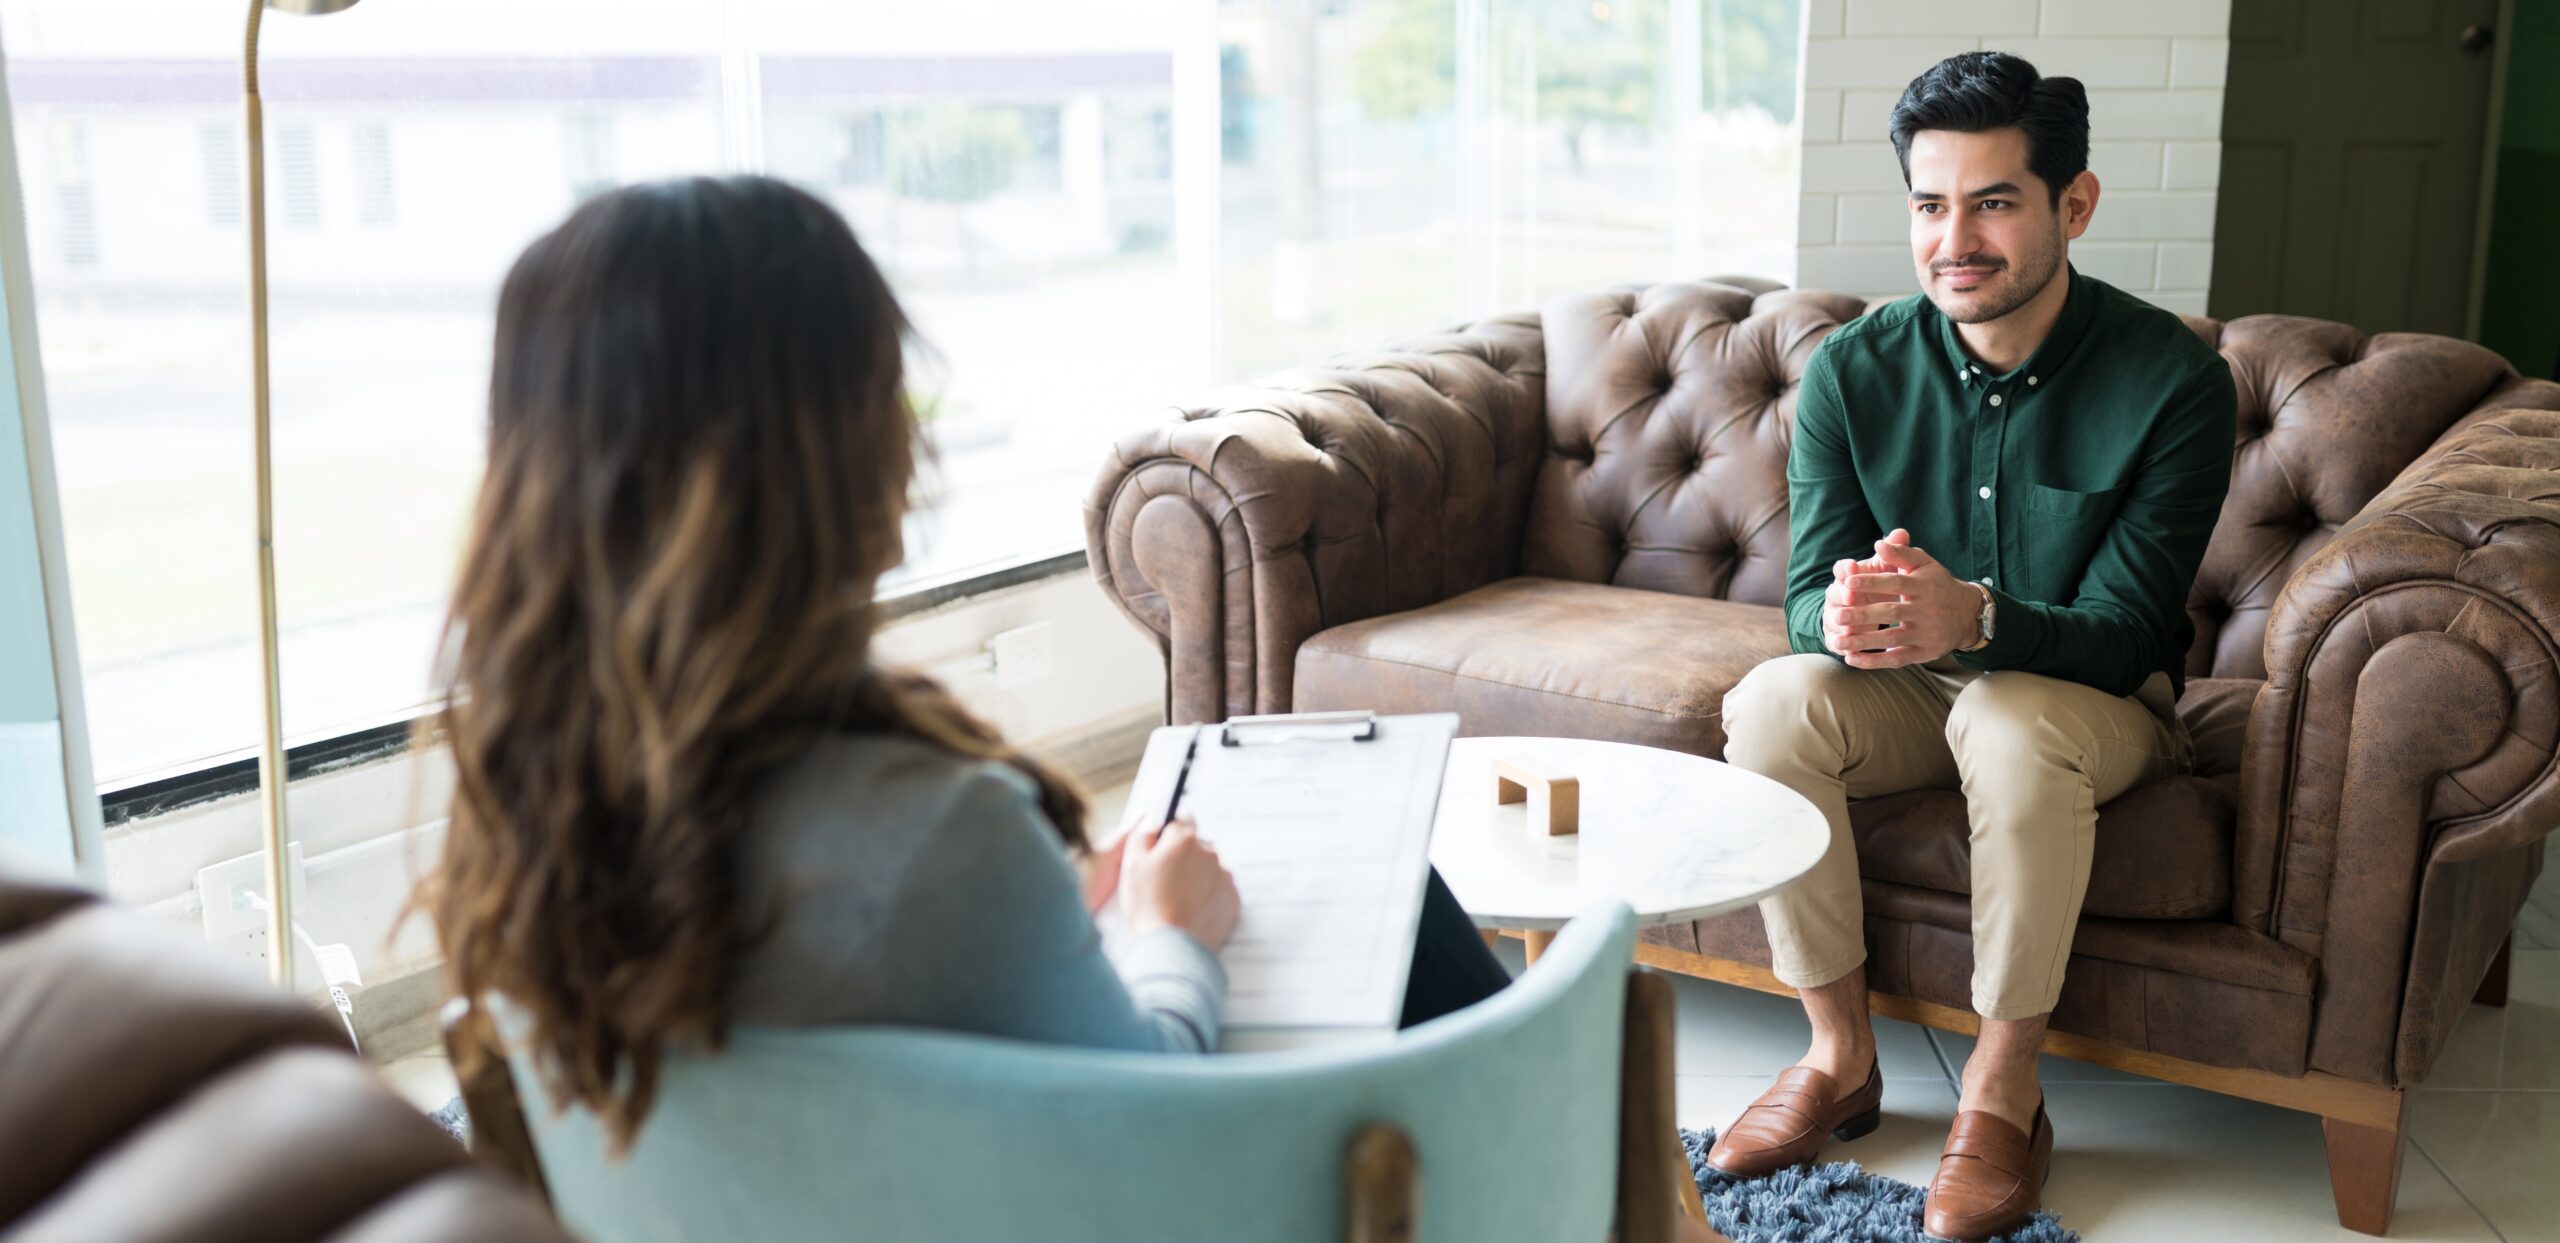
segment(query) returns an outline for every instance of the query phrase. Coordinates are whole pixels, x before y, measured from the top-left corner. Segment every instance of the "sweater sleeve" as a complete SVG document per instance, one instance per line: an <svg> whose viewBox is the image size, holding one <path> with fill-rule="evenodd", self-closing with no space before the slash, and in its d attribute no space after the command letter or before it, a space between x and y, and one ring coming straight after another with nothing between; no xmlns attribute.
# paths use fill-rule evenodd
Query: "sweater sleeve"
<svg viewBox="0 0 2560 1243"><path fill-rule="evenodd" d="M914 1022L1029 1040L1118 1049L1205 1052L1216 1048L1227 979L1217 957L1186 932L1161 928L1125 946L1115 967L1083 902L1077 874L1023 779L990 765L975 770L907 871L889 924L900 951L888 957L903 978L885 982Z"/></svg>

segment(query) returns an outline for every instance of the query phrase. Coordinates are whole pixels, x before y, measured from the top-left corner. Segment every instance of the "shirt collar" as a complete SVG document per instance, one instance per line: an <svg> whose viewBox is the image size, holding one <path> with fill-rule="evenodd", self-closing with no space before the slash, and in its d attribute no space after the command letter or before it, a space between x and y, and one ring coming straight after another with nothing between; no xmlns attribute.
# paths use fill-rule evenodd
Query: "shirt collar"
<svg viewBox="0 0 2560 1243"><path fill-rule="evenodd" d="M2040 376L2058 367L2084 336L2093 317L2096 298L2087 280L2066 262L2065 274L2068 284L2065 305L2050 331L2029 358L2010 373L1995 375L1979 370L1980 365L1965 352L1952 320L1930 303L1942 348L1959 381L2001 382L2022 376Z"/></svg>

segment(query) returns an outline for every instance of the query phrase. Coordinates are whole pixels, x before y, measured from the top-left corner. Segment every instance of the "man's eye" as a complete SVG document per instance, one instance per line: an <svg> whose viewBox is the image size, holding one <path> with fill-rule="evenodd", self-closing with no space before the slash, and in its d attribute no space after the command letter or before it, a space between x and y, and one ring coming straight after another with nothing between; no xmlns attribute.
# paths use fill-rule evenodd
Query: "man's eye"
<svg viewBox="0 0 2560 1243"><path fill-rule="evenodd" d="M1916 205L1916 210L1920 213L1925 215L1937 213L1939 205L1934 203L1923 203Z"/></svg>
<svg viewBox="0 0 2560 1243"><path fill-rule="evenodd" d="M2009 204L2004 200L1985 200L1978 205L1980 209L1996 211L2006 208Z"/></svg>

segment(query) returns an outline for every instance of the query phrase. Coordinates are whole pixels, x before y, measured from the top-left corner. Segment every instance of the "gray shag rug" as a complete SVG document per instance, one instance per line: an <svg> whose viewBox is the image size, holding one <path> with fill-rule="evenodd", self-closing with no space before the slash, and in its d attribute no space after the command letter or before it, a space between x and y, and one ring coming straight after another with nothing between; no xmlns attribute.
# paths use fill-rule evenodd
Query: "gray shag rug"
<svg viewBox="0 0 2560 1243"><path fill-rule="evenodd" d="M1854 1162L1840 1161L1793 1167L1759 1179L1746 1179L1720 1173L1705 1163L1715 1132L1682 1130L1682 1140L1711 1225L1740 1243L1926 1243L1922 1225L1925 1189L1865 1171ZM2015 1231L1999 1237L1996 1243L2079 1243L2080 1235L2063 1227L2048 1209Z"/></svg>
<svg viewBox="0 0 2560 1243"><path fill-rule="evenodd" d="M470 1122L463 1098L458 1095L445 1105L429 1114L430 1119L439 1125L458 1143L468 1147L470 1140Z"/></svg>

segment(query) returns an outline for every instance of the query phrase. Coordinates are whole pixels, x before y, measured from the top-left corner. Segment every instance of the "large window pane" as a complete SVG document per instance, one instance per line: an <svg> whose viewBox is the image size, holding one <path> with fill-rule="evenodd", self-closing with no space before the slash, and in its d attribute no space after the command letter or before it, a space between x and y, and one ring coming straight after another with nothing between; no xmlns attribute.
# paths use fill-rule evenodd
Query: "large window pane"
<svg viewBox="0 0 2560 1243"><path fill-rule="evenodd" d="M1603 283L1732 270L1791 275L1797 0L544 0L380 0L325 19L271 18L266 67L280 593L288 738L321 736L415 710L479 468L491 307L507 262L579 201L622 183L680 173L762 170L791 178L840 208L889 272L923 337L912 383L939 457L892 588L1079 546L1081 495L1112 436L1201 388ZM258 732L245 314L245 178L237 97L240 6L189 0L0 0L0 10L98 774L111 785L250 748Z"/></svg>
<svg viewBox="0 0 2560 1243"><path fill-rule="evenodd" d="M1063 0L1039 4L916 4L903 0L852 3L765 5L757 30L764 156L769 169L827 196L849 219L885 268L926 343L913 384L938 454L929 510L911 523L900 583L1082 545L1078 506L1110 435L1205 377L1202 361L1184 348L1186 311L1174 253L1173 82L1179 0Z"/></svg>
<svg viewBox="0 0 2560 1243"><path fill-rule="evenodd" d="M556 0L544 5L375 3L323 21L275 17L267 26L268 170L278 560L288 732L328 733L418 704L479 461L491 304L506 262L604 175L617 180L720 166L721 99L711 11L670 0ZM97 774L110 782L253 745L258 722L238 48L243 6L174 0L17 0L0 8L0 45L6 49ZM601 141L580 144L564 135L596 117L611 122Z"/></svg>
<svg viewBox="0 0 2560 1243"><path fill-rule="evenodd" d="M1802 9L1798 0L1229 0L1221 6L1224 146L1221 370L1233 378L1595 286L1730 271L1787 279L1792 273L1796 190L1795 63Z"/></svg>

